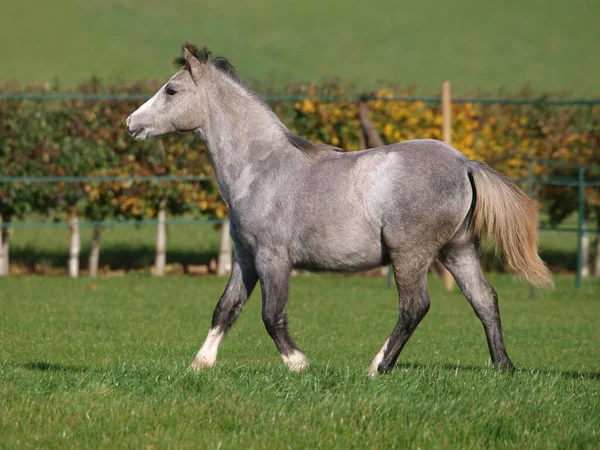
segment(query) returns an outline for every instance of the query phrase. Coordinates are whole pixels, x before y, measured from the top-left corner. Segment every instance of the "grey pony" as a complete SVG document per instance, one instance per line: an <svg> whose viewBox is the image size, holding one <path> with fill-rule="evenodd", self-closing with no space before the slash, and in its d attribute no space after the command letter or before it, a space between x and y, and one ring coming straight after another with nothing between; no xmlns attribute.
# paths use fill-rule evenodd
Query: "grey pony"
<svg viewBox="0 0 600 450"><path fill-rule="evenodd" d="M493 364L504 369L513 367L503 342L497 294L485 279L479 261L480 239L491 234L513 270L535 286L552 286L551 273L538 256L536 212L530 199L516 186L481 162L472 161L450 146L436 140L414 140L363 151L344 153L333 147L311 143L288 130L268 106L240 79L226 58L212 56L208 50L186 43L176 61L180 68L156 94L126 119L128 132L137 140L179 131L199 131L209 150L221 194L229 209L235 256L231 276L214 312L209 334L190 366L197 371L215 366L219 344L260 280L262 291L262 320L288 368L299 372L309 365L305 355L293 341L288 330L285 305L288 298L290 274L293 268L346 272L369 269L391 263L398 291L400 311L397 324L370 366L370 374L391 371L401 351L430 306L426 274L436 256L447 267L483 324Z"/></svg>

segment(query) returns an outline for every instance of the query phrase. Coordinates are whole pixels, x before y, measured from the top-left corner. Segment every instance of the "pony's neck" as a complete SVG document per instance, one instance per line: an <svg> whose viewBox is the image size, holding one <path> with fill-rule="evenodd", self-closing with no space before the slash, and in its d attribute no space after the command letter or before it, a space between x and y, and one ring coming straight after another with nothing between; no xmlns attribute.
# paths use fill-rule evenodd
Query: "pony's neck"
<svg viewBox="0 0 600 450"><path fill-rule="evenodd" d="M206 143L213 165L220 191L226 203L231 207L232 201L242 195L247 186L252 175L286 154L291 157L295 150L289 143L285 134L286 129L276 115L249 92L232 82L225 81L229 86L216 85L207 98L209 114L206 126L198 130Z"/></svg>

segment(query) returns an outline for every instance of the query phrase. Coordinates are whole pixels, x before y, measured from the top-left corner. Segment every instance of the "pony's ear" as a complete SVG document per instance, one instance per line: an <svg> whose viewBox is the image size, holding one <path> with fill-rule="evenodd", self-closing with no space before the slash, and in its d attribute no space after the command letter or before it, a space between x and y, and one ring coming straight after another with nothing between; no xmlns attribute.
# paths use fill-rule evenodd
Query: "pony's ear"
<svg viewBox="0 0 600 450"><path fill-rule="evenodd" d="M185 59L187 67L188 67L193 79L199 79L201 72L201 67L202 65L198 59L188 48L184 47L183 51L183 55Z"/></svg>

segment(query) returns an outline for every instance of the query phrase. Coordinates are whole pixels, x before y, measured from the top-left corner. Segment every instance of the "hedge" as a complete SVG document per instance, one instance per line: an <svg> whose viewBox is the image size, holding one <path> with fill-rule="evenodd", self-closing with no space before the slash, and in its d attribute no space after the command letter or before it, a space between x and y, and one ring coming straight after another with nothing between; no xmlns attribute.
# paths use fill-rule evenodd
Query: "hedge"
<svg viewBox="0 0 600 450"><path fill-rule="evenodd" d="M1 99L0 104L0 164L2 176L83 176L214 175L208 154L200 138L193 133L171 135L154 140L135 142L125 133L125 118L141 104L141 100L63 100ZM485 161L507 176L522 178L527 176L527 158L536 158L590 165L600 162L600 106L568 106L454 103L452 107L453 145L471 158ZM227 213L214 182L112 182L48 183L1 183L0 188L0 213L5 222L23 218L32 213L42 214L52 220L62 219L75 208L81 217L89 220L150 219L156 216L159 204L166 204L167 214L221 218ZM296 84L288 86L285 94L300 94L299 100L273 100L268 102L291 130L312 140L336 145L347 151L357 151L361 143L357 101L348 100L359 96L338 82L319 85ZM441 113L439 104L416 101L411 102L394 100L394 96L411 94L406 92L383 89L373 93L375 98L369 102L372 121L386 143L418 138L441 138ZM93 79L72 92L85 93L140 94L154 92L159 86L157 82L105 84ZM554 208L553 218L559 222L569 211L556 211L565 208L565 190L544 188L539 194L543 204ZM7 84L1 92L57 92L57 88L42 86L17 87ZM533 168L535 175L540 177L557 175L556 169L537 163ZM588 205L600 205L597 189L588 189ZM328 101L327 96L339 97Z"/></svg>

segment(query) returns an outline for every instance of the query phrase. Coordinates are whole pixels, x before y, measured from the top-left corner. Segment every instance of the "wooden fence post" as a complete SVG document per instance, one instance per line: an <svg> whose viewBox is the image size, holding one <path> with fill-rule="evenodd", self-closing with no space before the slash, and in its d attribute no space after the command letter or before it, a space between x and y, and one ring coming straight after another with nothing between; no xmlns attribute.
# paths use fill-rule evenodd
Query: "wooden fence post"
<svg viewBox="0 0 600 450"><path fill-rule="evenodd" d="M577 239L578 244L577 261L577 267L575 285L576 289L581 289L581 281L583 269L583 248L585 220L585 175L583 166L578 166L578 223L577 230L578 228Z"/></svg>
<svg viewBox="0 0 600 450"><path fill-rule="evenodd" d="M363 127L361 125L359 136L359 148L360 150L364 150L368 148L367 143L367 138Z"/></svg>
<svg viewBox="0 0 600 450"><path fill-rule="evenodd" d="M368 112L368 105L366 100L361 100L359 103L359 116L362 128L366 136L368 142L371 148L381 147L385 145L384 144L380 136L372 122L369 117Z"/></svg>
<svg viewBox="0 0 600 450"><path fill-rule="evenodd" d="M442 86L441 104L442 108L442 130L443 140L447 145L452 145L451 132L451 102L450 81L443 81ZM445 289L448 291L452 290L454 284L452 275L450 273L447 269L443 268L443 276Z"/></svg>
<svg viewBox="0 0 600 450"><path fill-rule="evenodd" d="M589 233L586 232L588 223L584 216L583 222L582 245L582 260L581 275L584 279L590 275L590 254L589 250L590 244L590 238Z"/></svg>
<svg viewBox="0 0 600 450"><path fill-rule="evenodd" d="M232 269L232 253L230 231L230 222L229 217L226 217L222 225L220 247L217 270L217 275L221 276L230 273Z"/></svg>
<svg viewBox="0 0 600 450"><path fill-rule="evenodd" d="M98 273L99 262L100 246L101 230L100 226L94 226L91 243L91 249L88 262L89 277L96 277Z"/></svg>
<svg viewBox="0 0 600 450"><path fill-rule="evenodd" d="M69 275L73 278L78 277L79 273L79 265L80 243L80 235L79 220L75 212L72 212L70 220L70 232L69 259Z"/></svg>
<svg viewBox="0 0 600 450"><path fill-rule="evenodd" d="M9 273L9 229L2 227L0 230L0 276L7 276ZM0 215L0 227L3 223L3 219Z"/></svg>
<svg viewBox="0 0 600 450"><path fill-rule="evenodd" d="M163 276L165 272L166 258L166 212L164 208L164 203L161 203L159 212L158 213L157 238L156 239L156 252L155 265L154 276Z"/></svg>

